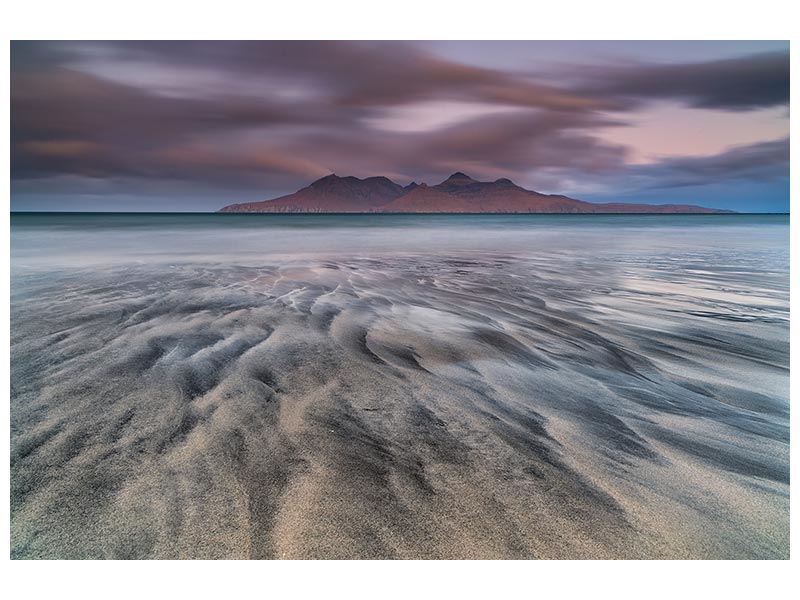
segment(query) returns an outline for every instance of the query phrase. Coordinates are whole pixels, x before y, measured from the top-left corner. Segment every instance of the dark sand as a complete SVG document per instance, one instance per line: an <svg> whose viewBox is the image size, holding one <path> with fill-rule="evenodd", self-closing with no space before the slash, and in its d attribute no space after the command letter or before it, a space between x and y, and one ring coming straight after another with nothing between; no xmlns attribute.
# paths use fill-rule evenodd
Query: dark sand
<svg viewBox="0 0 800 600"><path fill-rule="evenodd" d="M675 253L611 260L584 253L483 252L480 259L456 252L304 257L255 265L196 262L16 268L12 279L11 552L17 558L787 558L789 553L788 273L765 269L769 256L706 250L676 257Z"/></svg>

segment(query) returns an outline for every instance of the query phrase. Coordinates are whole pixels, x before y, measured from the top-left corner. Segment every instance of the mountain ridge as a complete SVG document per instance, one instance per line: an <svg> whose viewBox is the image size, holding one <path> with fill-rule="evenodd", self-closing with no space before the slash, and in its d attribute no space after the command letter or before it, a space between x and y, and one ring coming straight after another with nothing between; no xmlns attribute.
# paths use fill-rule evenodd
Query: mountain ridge
<svg viewBox="0 0 800 600"><path fill-rule="evenodd" d="M458 170L440 183L432 186L413 182L403 187L385 176L375 176L362 179L352 176L340 177L334 173L320 178L294 193L269 200L228 205L217 211L227 213L286 213L524 213L537 213L616 214L620 213L699 214L734 213L734 211L682 204L670 204L654 205L616 202L604 203L592 203L557 194L549 195L526 189L505 178L489 181L476 180Z"/></svg>

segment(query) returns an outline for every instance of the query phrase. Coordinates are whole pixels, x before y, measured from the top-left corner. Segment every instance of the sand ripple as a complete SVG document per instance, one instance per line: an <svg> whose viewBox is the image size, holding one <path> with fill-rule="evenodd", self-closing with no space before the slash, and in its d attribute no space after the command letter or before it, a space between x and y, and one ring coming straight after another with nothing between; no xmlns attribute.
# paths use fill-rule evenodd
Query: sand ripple
<svg viewBox="0 0 800 600"><path fill-rule="evenodd" d="M726 256L696 256L697 262L609 262L492 253L477 261L460 255L406 255L383 259L353 257L240 267L192 264L19 272L12 284L12 555L21 558L656 558L772 558L789 556L788 277Z"/></svg>

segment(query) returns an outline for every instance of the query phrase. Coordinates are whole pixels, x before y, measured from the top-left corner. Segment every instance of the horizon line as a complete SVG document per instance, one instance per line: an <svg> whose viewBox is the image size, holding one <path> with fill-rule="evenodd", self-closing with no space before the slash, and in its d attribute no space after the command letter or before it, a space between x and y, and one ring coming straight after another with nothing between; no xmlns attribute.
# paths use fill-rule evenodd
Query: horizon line
<svg viewBox="0 0 800 600"><path fill-rule="evenodd" d="M560 212L514 212L510 211L502 212L381 212L377 211L343 212L339 211L323 212L298 211L294 212L222 212L218 210L214 211L125 211L55 210L11 210L8 214L164 214L205 215L242 216L265 215L269 216L328 215L366 215L375 216L420 215L432 216L473 215L477 216L496 215L540 216L632 216L736 216L759 215L790 215L790 212L746 212L736 211L704 213L655 213L651 212L603 213L586 212L582 213Z"/></svg>

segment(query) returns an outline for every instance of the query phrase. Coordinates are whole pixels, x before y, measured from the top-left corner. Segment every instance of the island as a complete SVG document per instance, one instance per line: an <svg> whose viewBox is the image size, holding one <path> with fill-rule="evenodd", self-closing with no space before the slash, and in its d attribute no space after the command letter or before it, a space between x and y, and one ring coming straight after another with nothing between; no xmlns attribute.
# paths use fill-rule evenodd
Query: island
<svg viewBox="0 0 800 600"><path fill-rule="evenodd" d="M715 209L683 204L666 204L658 205L627 203L592 203L560 195L551 195L525 189L505 178L490 181L478 181L461 172L456 172L439 184L430 186L413 182L403 187L385 176L378 176L361 179L352 176L340 177L334 174L323 177L294 193L269 200L228 205L218 211L225 213L573 213L577 214L598 213L612 214L616 213L693 214L732 213L736 211Z"/></svg>

